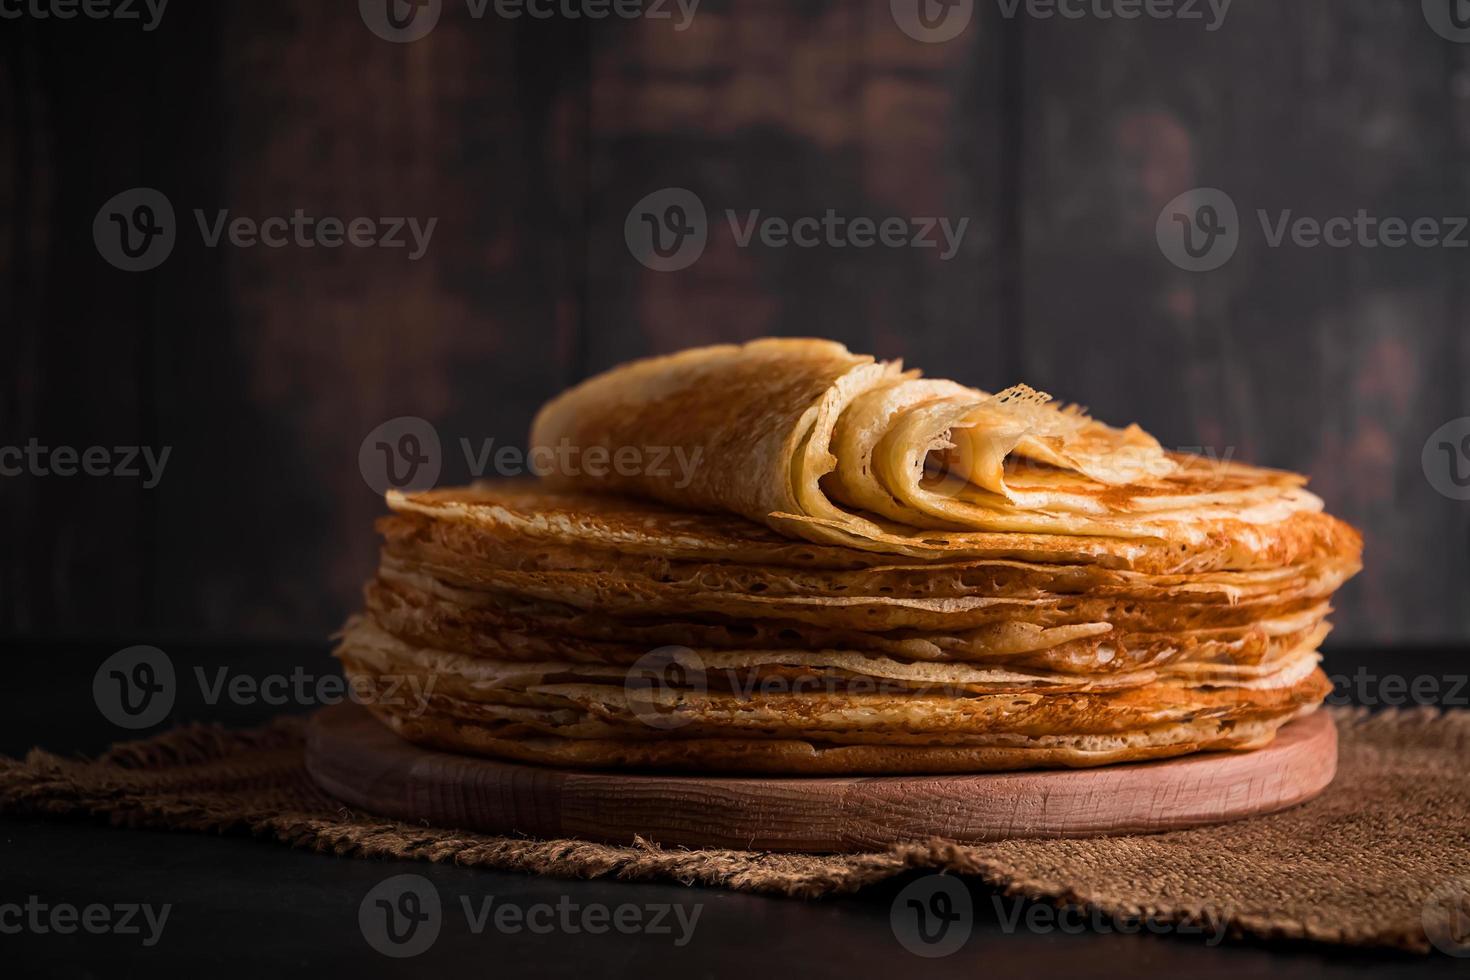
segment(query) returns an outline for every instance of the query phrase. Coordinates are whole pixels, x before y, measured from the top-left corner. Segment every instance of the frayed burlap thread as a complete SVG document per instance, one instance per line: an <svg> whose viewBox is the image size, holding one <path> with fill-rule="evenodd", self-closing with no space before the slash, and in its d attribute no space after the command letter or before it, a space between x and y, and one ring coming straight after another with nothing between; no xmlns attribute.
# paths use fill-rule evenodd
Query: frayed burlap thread
<svg viewBox="0 0 1470 980"><path fill-rule="evenodd" d="M915 868L974 875L1014 896L1092 907L1108 916L1226 925L1230 935L1430 951L1425 925L1438 889L1470 886L1470 712L1425 709L1367 712L1360 709L1335 709L1341 739L1338 779L1321 797L1294 810L1235 823L1161 834L1073 840L1015 840L976 846L933 840L866 854L814 855L665 848L640 840L629 846L489 836L391 821L350 809L317 789L303 767L304 727L300 719L282 719L258 730L230 731L214 726L188 726L146 740L121 744L95 760L68 759L35 749L23 760L0 759L0 811L104 819L117 826L212 833L246 834L345 857L409 858L564 877L656 879L801 898L848 893Z"/></svg>

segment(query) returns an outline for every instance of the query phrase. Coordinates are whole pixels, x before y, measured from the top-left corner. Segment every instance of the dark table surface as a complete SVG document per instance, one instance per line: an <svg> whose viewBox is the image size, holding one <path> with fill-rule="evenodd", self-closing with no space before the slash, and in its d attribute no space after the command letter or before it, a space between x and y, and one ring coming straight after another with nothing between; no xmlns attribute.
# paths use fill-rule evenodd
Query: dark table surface
<svg viewBox="0 0 1470 980"><path fill-rule="evenodd" d="M0 817L0 949L8 976L148 976L330 972L337 975L567 976L749 976L752 970L791 975L894 976L921 970L926 977L1143 975L1167 977L1467 975L1470 961L1438 954L1425 958L1288 944L1218 943L1210 934L1096 931L1069 917L1057 920L967 881L974 922L970 936L953 954L922 959L902 946L891 925L895 899L913 877L890 882L853 897L804 902L661 884L559 880L414 862L339 859L249 839L119 830L87 821ZM300 713L319 707L316 681L336 674L323 646L277 645L222 646L158 642L177 668L177 698L166 722L140 733L121 731L103 717L92 696L92 677L103 660L126 643L8 643L5 650L9 684L0 718L0 754L17 755L36 745L61 753L94 753L117 741L196 719L248 726L285 711ZM1422 701L1465 707L1470 654L1462 650L1330 651L1325 666L1339 686L1332 700L1377 706ZM439 934L413 958L393 959L375 950L359 923L359 906L386 879L403 873L427 878L442 903ZM131 914L138 931L59 932L29 926L29 903L43 926L55 912L103 905L118 924L129 906L168 912L158 930L140 912ZM659 919L668 931L595 931L604 913L612 923ZM507 905L527 919L498 930L494 911ZM287 694L283 705L249 692L276 693L272 680ZM214 693L222 677L239 684L236 695Z"/></svg>

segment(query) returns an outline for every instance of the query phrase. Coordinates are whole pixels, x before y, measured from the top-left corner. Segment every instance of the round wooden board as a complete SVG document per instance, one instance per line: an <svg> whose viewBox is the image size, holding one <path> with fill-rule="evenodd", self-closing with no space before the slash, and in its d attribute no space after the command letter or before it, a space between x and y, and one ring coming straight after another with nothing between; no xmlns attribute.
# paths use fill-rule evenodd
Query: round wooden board
<svg viewBox="0 0 1470 980"><path fill-rule="evenodd" d="M1285 726L1271 746L1253 752L1201 754L1163 761L1074 770L1051 770L965 775L866 777L711 777L563 770L516 764L419 748L397 737L357 704L342 704L318 711L310 723L306 762L311 776L324 791L362 810L407 821L495 834L630 843L636 835L667 846L819 852L873 850L894 842L940 837L960 842L982 842L1017 837L1071 837L1154 832L1222 822L1283 809L1317 796L1332 780L1337 766L1337 733L1329 715L1321 711Z"/></svg>

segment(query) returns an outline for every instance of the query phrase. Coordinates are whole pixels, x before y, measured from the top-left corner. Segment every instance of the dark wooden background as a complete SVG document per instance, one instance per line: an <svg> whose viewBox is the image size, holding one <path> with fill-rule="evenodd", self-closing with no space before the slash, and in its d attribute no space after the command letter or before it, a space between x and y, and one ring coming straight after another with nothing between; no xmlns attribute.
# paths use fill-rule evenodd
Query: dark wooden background
<svg viewBox="0 0 1470 980"><path fill-rule="evenodd" d="M1032 382L1114 421L1138 420L1172 446L1199 446L1309 472L1331 509L1366 529L1368 570L1341 598L1339 642L1458 642L1470 638L1470 506L1440 496L1421 472L1420 448L1439 424L1470 412L1470 296L1467 251L1265 248L1257 232L1223 270L1190 275L1164 261L1152 230L1163 203L1195 185L1226 188L1249 217L1258 206L1325 218L1362 209L1405 218L1470 214L1470 50L1430 31L1415 0L1237 0L1220 31L1174 21L1007 20L986 0L956 41L922 45L896 30L886 0L704 0L687 32L660 21L475 20L454 0L427 39L395 46L367 31L352 0L172 0L156 32L117 22L0 20L0 445L171 445L173 457L157 490L115 478L0 478L0 632L14 636L317 637L339 624L375 558L370 523L380 507L356 467L360 441L380 421L408 413L432 419L446 441L445 480L465 478L458 437L520 444L536 406L569 383L631 356L765 334L822 335L979 386ZM702 260L682 273L653 273L633 260L621 233L631 203L665 185L691 187L710 205L775 213L970 217L964 248L950 263L924 250L738 249L719 226ZM193 207L247 214L411 215L440 218L428 256L409 264L400 250L205 249L191 230ZM180 214L180 246L159 270L125 274L98 257L90 227L102 201L139 184L164 190Z"/></svg>

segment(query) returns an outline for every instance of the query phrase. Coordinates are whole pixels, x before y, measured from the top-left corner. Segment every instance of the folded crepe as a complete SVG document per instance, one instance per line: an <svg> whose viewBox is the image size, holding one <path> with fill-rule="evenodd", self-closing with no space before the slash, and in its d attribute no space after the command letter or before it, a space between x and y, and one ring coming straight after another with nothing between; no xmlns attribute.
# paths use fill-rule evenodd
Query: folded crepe
<svg viewBox="0 0 1470 980"><path fill-rule="evenodd" d="M1315 708L1330 688L1317 665L1334 591L1359 568L1360 536L1323 512L1298 475L1171 454L1139 428L1113 429L1022 385L995 396L861 357L827 341L767 340L635 362L588 381L547 404L533 425L533 452L546 478L389 496L380 568L336 650L357 690L385 725L422 744L540 764L773 773L953 772L1104 763L1264 745L1287 720Z"/></svg>
<svg viewBox="0 0 1470 980"><path fill-rule="evenodd" d="M895 362L877 362L826 340L768 339L737 346L707 347L621 366L573 388L545 405L532 424L532 450L546 458L552 487L628 493L682 507L731 512L814 542L928 558L988 554L1007 548L1043 550L1046 542L1011 539L1014 534L1048 535L1060 549L1088 547L1078 537L1109 537L1111 557L1130 565L1178 571L1279 565L1342 530L1295 474L1170 453L1135 425L1115 430L1022 384L993 395L950 382L921 379ZM604 461L630 449L646 459L661 453L696 462L686 473L666 466L611 466Z"/></svg>

